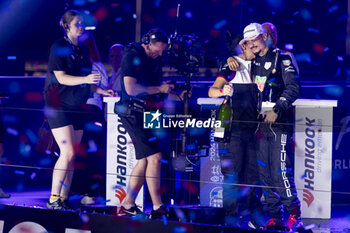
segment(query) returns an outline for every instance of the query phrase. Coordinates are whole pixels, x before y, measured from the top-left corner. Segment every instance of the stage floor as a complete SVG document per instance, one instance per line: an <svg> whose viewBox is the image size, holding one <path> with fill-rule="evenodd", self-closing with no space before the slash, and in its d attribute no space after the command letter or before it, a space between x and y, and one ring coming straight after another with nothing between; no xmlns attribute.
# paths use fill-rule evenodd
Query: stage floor
<svg viewBox="0 0 350 233"><path fill-rule="evenodd" d="M316 224L314 228L313 227L313 232L318 233L331 233L350 232L350 202L349 204L337 205L332 205L332 218L328 220L316 219L303 219L304 225ZM50 190L31 190L33 191L15 192L8 192L12 196L9 198L0 198L0 204L13 206L28 207L44 207L48 198L50 194Z"/></svg>

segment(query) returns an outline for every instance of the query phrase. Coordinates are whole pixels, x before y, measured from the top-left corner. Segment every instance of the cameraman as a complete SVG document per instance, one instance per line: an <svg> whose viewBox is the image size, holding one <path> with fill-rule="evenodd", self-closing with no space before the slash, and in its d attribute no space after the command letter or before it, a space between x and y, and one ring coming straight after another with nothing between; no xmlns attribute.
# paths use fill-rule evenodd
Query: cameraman
<svg viewBox="0 0 350 233"><path fill-rule="evenodd" d="M121 102L125 106L130 106L134 101L145 100L151 98L156 95L167 95L169 99L182 100L183 91L179 96L169 93L175 86L167 82L161 84L161 57L168 44L168 38L164 31L156 28L151 30L143 36L142 43L132 43L126 46L124 51L124 55L121 66ZM166 206L162 202L160 192L160 181L161 161L162 155L158 145L158 141L150 130L143 129L143 116L142 111L132 111L129 116L124 114L119 114L121 121L129 134L134 144L137 162L131 174L126 197L118 213L119 216L126 216L145 215L135 204L135 200L140 189L144 183L145 178L153 204L153 209L151 212L151 218L160 218L168 213Z"/></svg>

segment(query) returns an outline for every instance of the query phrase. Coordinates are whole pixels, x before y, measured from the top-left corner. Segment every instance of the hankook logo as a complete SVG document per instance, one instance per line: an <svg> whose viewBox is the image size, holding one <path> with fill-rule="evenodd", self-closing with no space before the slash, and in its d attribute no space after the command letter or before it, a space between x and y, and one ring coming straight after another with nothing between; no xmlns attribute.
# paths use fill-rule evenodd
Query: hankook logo
<svg viewBox="0 0 350 233"><path fill-rule="evenodd" d="M311 204L314 200L314 197L312 193L308 190L307 189L303 189L303 202L304 200L307 204L309 208Z"/></svg>
<svg viewBox="0 0 350 233"><path fill-rule="evenodd" d="M313 203L314 197L312 193L310 192L314 190L315 162L315 137L316 133L315 130L315 126L316 120L314 119L310 119L306 117L306 126L305 133L306 137L305 142L305 173L304 171L305 177L304 182L303 201L307 202L308 207Z"/></svg>
<svg viewBox="0 0 350 233"><path fill-rule="evenodd" d="M115 198L116 196L119 200L119 203L122 203L126 196L126 193L124 189L123 188L123 187L118 186L117 188L116 186L115 194Z"/></svg>

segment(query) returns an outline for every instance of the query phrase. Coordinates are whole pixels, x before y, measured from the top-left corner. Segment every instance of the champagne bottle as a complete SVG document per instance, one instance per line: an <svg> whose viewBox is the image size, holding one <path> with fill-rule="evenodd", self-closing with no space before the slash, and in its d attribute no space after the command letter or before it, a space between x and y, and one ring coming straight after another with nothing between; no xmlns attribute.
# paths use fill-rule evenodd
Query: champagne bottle
<svg viewBox="0 0 350 233"><path fill-rule="evenodd" d="M215 141L222 142L228 142L230 139L231 131L231 127L233 116L233 110L231 104L231 96L227 95L224 99L218 111L217 116L217 120L221 121L221 126L216 128L215 127L214 137Z"/></svg>

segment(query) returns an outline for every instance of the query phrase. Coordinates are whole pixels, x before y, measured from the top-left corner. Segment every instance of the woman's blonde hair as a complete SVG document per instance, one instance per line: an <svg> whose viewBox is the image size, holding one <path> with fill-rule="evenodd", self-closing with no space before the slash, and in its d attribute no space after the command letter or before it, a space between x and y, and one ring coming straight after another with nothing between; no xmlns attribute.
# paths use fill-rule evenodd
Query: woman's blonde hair
<svg viewBox="0 0 350 233"><path fill-rule="evenodd" d="M69 10L64 13L59 22L59 26L60 25L66 34L69 29L69 26L72 21L73 21L74 17L78 16L82 16L81 15L78 11L74 10Z"/></svg>

